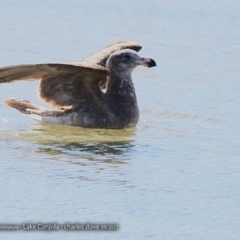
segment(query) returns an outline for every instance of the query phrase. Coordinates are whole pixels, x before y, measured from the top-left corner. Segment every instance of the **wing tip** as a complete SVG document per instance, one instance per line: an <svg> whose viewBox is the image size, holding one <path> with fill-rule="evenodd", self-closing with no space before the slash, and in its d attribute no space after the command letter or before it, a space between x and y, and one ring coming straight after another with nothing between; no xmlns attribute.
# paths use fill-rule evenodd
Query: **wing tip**
<svg viewBox="0 0 240 240"><path fill-rule="evenodd" d="M118 41L118 42L110 44L110 45L105 48L116 46L120 46L121 49L129 48L138 52L139 51L142 49L142 45L137 42L133 41Z"/></svg>

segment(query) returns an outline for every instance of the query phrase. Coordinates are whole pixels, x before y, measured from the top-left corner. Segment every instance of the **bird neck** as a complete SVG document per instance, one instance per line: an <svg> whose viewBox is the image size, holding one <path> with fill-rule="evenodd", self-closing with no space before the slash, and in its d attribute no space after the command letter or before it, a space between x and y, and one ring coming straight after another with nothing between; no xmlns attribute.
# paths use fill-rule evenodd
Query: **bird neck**
<svg viewBox="0 0 240 240"><path fill-rule="evenodd" d="M124 73L120 74L111 74L108 78L107 92L106 92L105 96L108 104L108 108L114 115L119 120L126 125L128 124L132 124L134 125L138 121L139 113L136 95L135 93L135 89L131 78L131 73L126 75Z"/></svg>
<svg viewBox="0 0 240 240"><path fill-rule="evenodd" d="M116 98L120 100L124 100L125 98L129 100L132 99L132 100L136 99L135 90L132 80L131 76L131 72L128 72L114 73L115 72L111 73L110 74L107 81L107 95L111 98ZM127 98L131 97L130 98L130 99Z"/></svg>

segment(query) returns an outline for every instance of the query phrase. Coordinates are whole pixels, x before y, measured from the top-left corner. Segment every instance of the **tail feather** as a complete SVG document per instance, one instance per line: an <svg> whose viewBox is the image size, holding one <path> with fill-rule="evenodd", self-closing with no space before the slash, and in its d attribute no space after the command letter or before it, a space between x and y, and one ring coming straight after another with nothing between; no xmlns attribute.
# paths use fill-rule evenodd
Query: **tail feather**
<svg viewBox="0 0 240 240"><path fill-rule="evenodd" d="M7 99L3 102L7 105L11 107L16 109L25 114L30 114L30 111L28 110L39 110L39 107L30 103L30 102L26 100L18 101L14 99Z"/></svg>
<svg viewBox="0 0 240 240"><path fill-rule="evenodd" d="M62 124L71 125L71 118L69 118L69 113L70 115L72 111L69 109L61 110L51 109L40 106L33 104L26 100L19 101L11 98L10 99L6 99L4 103L9 106L16 109L32 119L39 121L48 122L58 124Z"/></svg>
<svg viewBox="0 0 240 240"><path fill-rule="evenodd" d="M5 100L4 103L9 106L16 109L24 114L29 117L38 121L42 121L43 120L42 115L51 115L53 112L53 110L40 106L33 104L26 100L19 101L11 98Z"/></svg>
<svg viewBox="0 0 240 240"><path fill-rule="evenodd" d="M39 110L39 107L30 103L30 102L26 100L18 101L14 99L7 99L3 102L7 105L18 110L19 111L23 113L29 117L38 121L42 121L40 114L32 114L31 111L38 110Z"/></svg>

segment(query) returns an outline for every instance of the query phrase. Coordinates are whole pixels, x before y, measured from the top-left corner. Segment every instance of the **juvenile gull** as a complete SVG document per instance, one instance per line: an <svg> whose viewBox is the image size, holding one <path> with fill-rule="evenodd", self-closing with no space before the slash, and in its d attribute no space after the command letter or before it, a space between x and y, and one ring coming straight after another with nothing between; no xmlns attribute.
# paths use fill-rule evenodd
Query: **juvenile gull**
<svg viewBox="0 0 240 240"><path fill-rule="evenodd" d="M46 64L26 65L22 65L0 68L0 83L7 83L22 80L30 81L35 80L41 80L37 91L40 99L52 106L54 109L47 108L33 104L26 100L19 101L10 98L5 100L5 104L16 109L30 117L36 120L45 122L91 128L96 128L119 129L132 127L137 124L139 117L139 112L136 95L131 76L133 69L140 65L148 67L153 67L157 65L153 59L141 57L135 52L141 50L141 45L135 42L126 41L113 44L90 56L82 61L69 64L54 64L50 63Z"/></svg>

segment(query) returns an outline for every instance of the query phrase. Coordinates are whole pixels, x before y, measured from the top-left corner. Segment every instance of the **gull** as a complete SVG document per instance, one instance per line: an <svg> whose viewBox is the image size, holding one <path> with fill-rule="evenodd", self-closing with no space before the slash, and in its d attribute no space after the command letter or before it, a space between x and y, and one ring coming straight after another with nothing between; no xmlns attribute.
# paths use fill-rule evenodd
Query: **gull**
<svg viewBox="0 0 240 240"><path fill-rule="evenodd" d="M74 62L69 64L51 63L12 66L0 68L0 83L11 83L17 81L28 81L39 80L40 82L37 91L40 99L51 106L53 108L47 108L33 104L26 100L16 100L12 98L6 99L4 103L9 106L16 109L29 117L39 121L57 124L68 125L89 128L121 129L133 127L138 123L139 117L139 111L136 94L131 75L133 70L140 65L150 68L156 66L156 62L152 59L139 56L137 52L143 47L140 44L132 41L122 41L110 45L86 58L79 62Z"/></svg>

